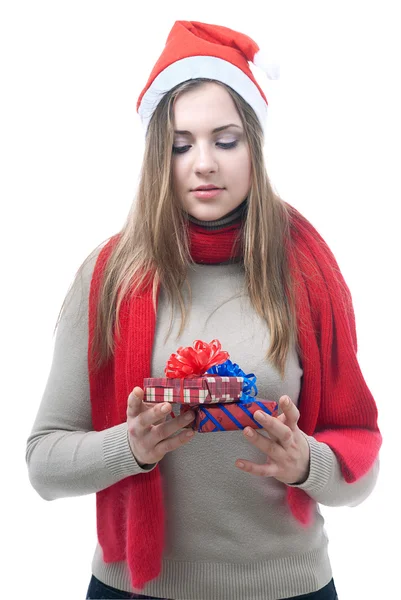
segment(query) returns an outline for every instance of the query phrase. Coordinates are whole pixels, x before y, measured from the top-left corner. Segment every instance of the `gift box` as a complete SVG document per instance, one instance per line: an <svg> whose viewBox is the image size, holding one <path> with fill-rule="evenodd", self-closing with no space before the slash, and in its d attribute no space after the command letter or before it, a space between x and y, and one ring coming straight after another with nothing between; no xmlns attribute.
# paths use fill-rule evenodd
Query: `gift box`
<svg viewBox="0 0 401 600"><path fill-rule="evenodd" d="M201 377L189 378L144 378L144 402L166 402L186 404L192 406L200 404L236 402L240 399L243 386L243 377L234 377L210 375L205 375Z"/></svg>
<svg viewBox="0 0 401 600"><path fill-rule="evenodd" d="M194 420L187 427L192 429L200 433L204 433L220 431L225 431L242 430L248 426L254 429L259 429L263 427L253 416L256 411L260 410L274 417L278 416L278 403L274 401L255 399L249 402L240 402L215 406L191 408L188 406L181 406L180 411L182 413L191 410L195 412L196 416Z"/></svg>
<svg viewBox="0 0 401 600"><path fill-rule="evenodd" d="M278 413L278 406L277 402L256 398L258 392L255 374L246 374L237 364L230 361L228 352L221 350L221 343L216 339L208 343L196 339L192 347L181 347L169 357L165 370L165 378L144 378L144 402L168 402L180 404L180 413L193 410L196 416L194 421L186 427L201 433L238 430L249 426L255 429L262 428L253 416L258 409L275 417ZM175 413L171 413L172 419Z"/></svg>

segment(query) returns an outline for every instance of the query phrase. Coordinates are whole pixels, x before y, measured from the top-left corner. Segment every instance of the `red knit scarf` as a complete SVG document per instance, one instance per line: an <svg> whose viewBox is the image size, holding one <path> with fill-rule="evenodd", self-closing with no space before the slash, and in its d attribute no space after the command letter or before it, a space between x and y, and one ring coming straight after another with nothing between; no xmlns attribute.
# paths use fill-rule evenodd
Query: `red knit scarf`
<svg viewBox="0 0 401 600"><path fill-rule="evenodd" d="M331 251L312 225L291 206L291 241L287 255L295 282L299 339L303 377L298 405L300 412L299 428L327 445L335 452L345 481L352 484L370 470L378 454L382 439L378 428L376 404L365 382L356 357L357 345L355 325L351 296ZM139 590L160 574L164 543L164 507L161 475L158 464L151 472L128 477L96 494L98 538L105 562L127 561L133 588ZM96 373L89 367L93 425L96 432L126 422L127 397L135 386L143 387L143 379L150 376L151 355L155 328L155 315L150 289L130 302L123 300L120 313L121 337L116 345L114 358ZM195 262L217 263L229 259L234 245L234 255L238 254L238 247L234 244L240 227L234 224L220 231L209 231L190 225L190 246ZM100 251L91 282L89 306L89 348L92 345L100 280L104 267L116 241L117 235ZM308 525L313 517L315 502L302 489L287 487L287 500L292 514L303 525Z"/></svg>

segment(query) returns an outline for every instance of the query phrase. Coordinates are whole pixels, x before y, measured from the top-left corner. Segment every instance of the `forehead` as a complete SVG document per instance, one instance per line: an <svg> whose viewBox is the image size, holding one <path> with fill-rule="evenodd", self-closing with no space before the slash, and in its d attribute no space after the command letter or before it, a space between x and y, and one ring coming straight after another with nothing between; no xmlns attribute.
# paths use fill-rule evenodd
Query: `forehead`
<svg viewBox="0 0 401 600"><path fill-rule="evenodd" d="M209 126L211 130L217 126L228 123L233 123L241 126L241 120L233 100L227 90L218 84L208 83L183 93L176 98L173 109L174 123L175 129L190 129L197 126Z"/></svg>

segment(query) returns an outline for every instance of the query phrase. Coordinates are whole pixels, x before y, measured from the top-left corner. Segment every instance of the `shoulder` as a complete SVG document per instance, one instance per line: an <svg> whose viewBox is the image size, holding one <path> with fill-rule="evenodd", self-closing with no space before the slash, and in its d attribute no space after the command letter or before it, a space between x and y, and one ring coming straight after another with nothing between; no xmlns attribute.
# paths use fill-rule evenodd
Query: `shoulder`
<svg viewBox="0 0 401 600"><path fill-rule="evenodd" d="M295 246L301 245L305 245L309 247L319 247L323 250L330 253L333 256L325 240L312 223L300 212L288 203L285 203L288 215L289 215L289 225L291 238Z"/></svg>
<svg viewBox="0 0 401 600"><path fill-rule="evenodd" d="M105 241L100 244L89 256L86 260L93 264L92 275L92 280L99 280L101 275L107 264L122 234L118 233L109 238Z"/></svg>
<svg viewBox="0 0 401 600"><path fill-rule="evenodd" d="M329 246L317 230L299 211L288 205L290 218L290 234L288 258L297 289L303 298L307 298L312 311L315 315L325 313L329 314L342 315L349 324L352 337L355 343L355 320L351 293L337 262Z"/></svg>
<svg viewBox="0 0 401 600"><path fill-rule="evenodd" d="M87 314L91 285L95 271L99 270L103 257L108 255L113 244L112 240L117 236L114 236L102 242L87 255L77 270L64 299L57 321L56 328L60 323L73 324L80 324L83 320L87 318Z"/></svg>
<svg viewBox="0 0 401 600"><path fill-rule="evenodd" d="M286 203L286 206L289 217L289 238L288 242L289 258L293 258L293 267L298 269L305 275L313 275L317 277L321 277L328 282L332 280L337 283L343 285L344 283L338 263L333 253L325 240L316 228L308 219L292 206Z"/></svg>

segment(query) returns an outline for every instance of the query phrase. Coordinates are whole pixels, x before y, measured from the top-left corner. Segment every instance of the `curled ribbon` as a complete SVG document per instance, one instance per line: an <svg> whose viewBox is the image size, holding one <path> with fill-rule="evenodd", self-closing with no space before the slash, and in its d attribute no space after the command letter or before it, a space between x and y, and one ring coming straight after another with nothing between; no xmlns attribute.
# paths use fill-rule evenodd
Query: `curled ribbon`
<svg viewBox="0 0 401 600"><path fill-rule="evenodd" d="M200 340L195 340L192 347L179 347L176 353L171 354L167 362L165 373L166 377L171 378L190 378L202 376L212 367L221 363L227 360L229 356L228 352L221 350L221 344L216 338L209 343L204 342Z"/></svg>
<svg viewBox="0 0 401 600"><path fill-rule="evenodd" d="M242 392L239 402L242 403L247 403L253 401L254 396L257 396L258 390L256 384L257 377L252 373L247 375L238 365L230 360L226 360L223 364L219 364L218 366L214 366L206 372L220 376L239 377L243 377L244 380Z"/></svg>

